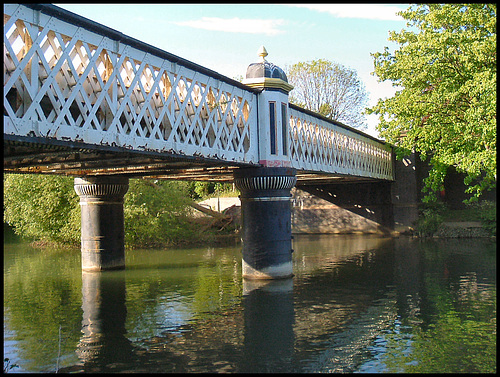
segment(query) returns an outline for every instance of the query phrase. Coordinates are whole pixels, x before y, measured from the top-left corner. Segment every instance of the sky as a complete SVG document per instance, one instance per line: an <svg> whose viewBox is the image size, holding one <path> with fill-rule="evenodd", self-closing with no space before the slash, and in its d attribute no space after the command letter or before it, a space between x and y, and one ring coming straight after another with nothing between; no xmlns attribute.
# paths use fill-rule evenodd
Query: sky
<svg viewBox="0 0 500 377"><path fill-rule="evenodd" d="M262 45L268 52L266 60L283 68L301 62L323 59L338 63L357 72L358 76L363 82L369 94L368 106L374 106L379 99L394 96L395 89L390 82L378 82L378 78L371 74L374 70L372 53L383 52L385 45L393 51L399 47L388 40L389 32L407 29L406 21L395 13L408 8L409 4L217 4L56 4L55 5L114 29L124 34L234 79L245 76L248 65L260 61L257 52ZM377 116L372 115L367 118L368 129L364 131L372 136L379 137L376 130Z"/></svg>

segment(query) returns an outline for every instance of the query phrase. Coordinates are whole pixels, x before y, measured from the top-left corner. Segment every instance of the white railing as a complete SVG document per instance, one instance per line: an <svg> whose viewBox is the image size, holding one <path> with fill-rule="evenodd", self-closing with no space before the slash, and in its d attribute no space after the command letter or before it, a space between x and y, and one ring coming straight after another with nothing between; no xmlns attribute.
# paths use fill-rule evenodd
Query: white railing
<svg viewBox="0 0 500 377"><path fill-rule="evenodd" d="M299 170L311 171L346 175L393 180L393 163L391 146L364 135L356 131L319 117L310 112L294 106L289 106L290 123L289 128L289 148L291 159L291 166Z"/></svg>
<svg viewBox="0 0 500 377"><path fill-rule="evenodd" d="M113 30L52 6L33 7L17 4L5 4L4 9L4 134L41 137L142 150L171 153L240 162L258 162L257 117L257 101L255 92L240 83L123 35Z"/></svg>

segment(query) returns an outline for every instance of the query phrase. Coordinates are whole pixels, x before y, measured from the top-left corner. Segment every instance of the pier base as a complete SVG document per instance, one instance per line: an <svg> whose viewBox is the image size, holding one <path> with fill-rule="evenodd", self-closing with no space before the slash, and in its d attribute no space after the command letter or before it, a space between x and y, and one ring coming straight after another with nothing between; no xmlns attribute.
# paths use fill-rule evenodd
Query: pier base
<svg viewBox="0 0 500 377"><path fill-rule="evenodd" d="M243 278L252 279L271 279L288 278L293 276L292 265L291 205L290 197L290 191L296 182L295 169L278 167L262 167L257 168L243 168L235 171L234 176L235 185L241 191L242 237L242 257Z"/></svg>
<svg viewBox="0 0 500 377"><path fill-rule="evenodd" d="M124 217L123 206L124 196L129 186L127 177L105 176L94 176L96 177L75 178L74 187L80 198L81 214L81 245L82 271L98 271L125 268L124 235Z"/></svg>

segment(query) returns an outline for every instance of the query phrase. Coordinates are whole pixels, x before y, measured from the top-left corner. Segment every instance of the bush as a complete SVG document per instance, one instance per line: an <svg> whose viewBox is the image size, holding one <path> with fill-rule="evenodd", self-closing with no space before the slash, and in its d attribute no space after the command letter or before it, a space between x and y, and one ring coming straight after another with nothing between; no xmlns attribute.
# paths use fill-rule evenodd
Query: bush
<svg viewBox="0 0 500 377"><path fill-rule="evenodd" d="M142 180L144 179L131 179L129 190L125 197L124 213L125 219L125 240L127 245L137 247L171 245L183 243L195 237L196 229L188 217L190 199L188 193L188 184L184 182Z"/></svg>
<svg viewBox="0 0 500 377"><path fill-rule="evenodd" d="M483 202L474 203L469 206L472 207L478 211L479 215L482 225L492 236L496 236L496 203L488 201L481 201Z"/></svg>
<svg viewBox="0 0 500 377"><path fill-rule="evenodd" d="M221 195L228 196L234 196L239 194L234 188L233 184L229 183L212 182L198 181L194 181L187 184L189 196L194 200L205 199L212 197Z"/></svg>
<svg viewBox="0 0 500 377"><path fill-rule="evenodd" d="M81 223L79 198L74 189L74 179L70 177L17 174L4 174L4 222L13 227L15 233L23 238L65 244L79 245L81 236ZM124 208L125 226L125 242L128 247L136 247L170 245L185 243L198 237L198 227L188 219L189 207L188 183L184 182L162 181L158 182L144 179L131 179L128 192L125 196Z"/></svg>
<svg viewBox="0 0 500 377"><path fill-rule="evenodd" d="M73 188L73 178L58 176L46 176L23 174L4 174L4 221L13 227L16 234L29 239L75 244L80 243L80 219L79 198Z"/></svg>
<svg viewBox="0 0 500 377"><path fill-rule="evenodd" d="M436 232L443 221L443 217L442 214L445 209L444 203L438 202L432 202L430 203L425 203L419 212L419 218L416 223L416 230L419 236L424 237L432 237L435 232Z"/></svg>

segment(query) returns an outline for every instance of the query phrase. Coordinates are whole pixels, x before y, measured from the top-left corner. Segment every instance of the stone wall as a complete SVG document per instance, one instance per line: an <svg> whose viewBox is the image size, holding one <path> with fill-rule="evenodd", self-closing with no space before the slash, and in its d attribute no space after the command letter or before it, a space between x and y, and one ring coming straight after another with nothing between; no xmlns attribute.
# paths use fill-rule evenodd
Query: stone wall
<svg viewBox="0 0 500 377"><path fill-rule="evenodd" d="M355 212L361 209L354 205L349 206L343 205L342 207L299 189L292 189L292 233L299 234L328 233L326 234L348 233L388 234L391 231L374 220L374 213L369 213L370 209L366 208L361 210L366 211L366 217Z"/></svg>
<svg viewBox="0 0 500 377"><path fill-rule="evenodd" d="M487 238L492 237L487 230L483 228L480 222L443 222L438 229L434 234L433 237L440 238L483 238Z"/></svg>

